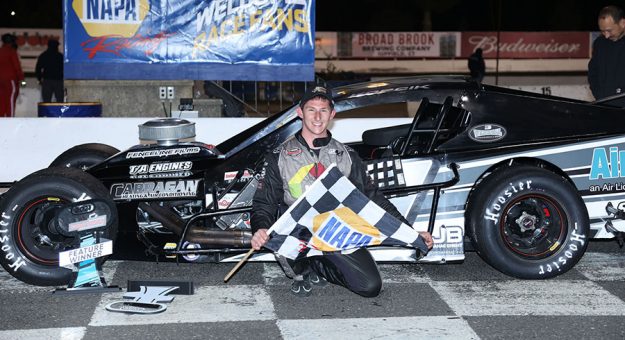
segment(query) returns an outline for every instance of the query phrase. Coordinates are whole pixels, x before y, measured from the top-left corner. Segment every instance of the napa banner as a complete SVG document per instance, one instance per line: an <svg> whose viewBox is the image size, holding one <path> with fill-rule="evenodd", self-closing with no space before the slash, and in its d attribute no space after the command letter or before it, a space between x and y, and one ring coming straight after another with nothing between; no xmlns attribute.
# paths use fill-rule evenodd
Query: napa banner
<svg viewBox="0 0 625 340"><path fill-rule="evenodd" d="M64 33L65 79L157 79L308 81L314 79L314 0L64 0Z"/></svg>

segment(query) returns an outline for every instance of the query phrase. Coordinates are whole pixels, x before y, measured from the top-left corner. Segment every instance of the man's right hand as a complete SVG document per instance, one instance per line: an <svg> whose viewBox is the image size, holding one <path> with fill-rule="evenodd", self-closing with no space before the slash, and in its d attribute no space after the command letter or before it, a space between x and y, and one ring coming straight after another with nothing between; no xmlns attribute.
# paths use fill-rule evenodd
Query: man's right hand
<svg viewBox="0 0 625 340"><path fill-rule="evenodd" d="M253 249L258 251L263 246L268 242L269 238L267 231L269 229L258 229L254 234L251 240L251 244Z"/></svg>

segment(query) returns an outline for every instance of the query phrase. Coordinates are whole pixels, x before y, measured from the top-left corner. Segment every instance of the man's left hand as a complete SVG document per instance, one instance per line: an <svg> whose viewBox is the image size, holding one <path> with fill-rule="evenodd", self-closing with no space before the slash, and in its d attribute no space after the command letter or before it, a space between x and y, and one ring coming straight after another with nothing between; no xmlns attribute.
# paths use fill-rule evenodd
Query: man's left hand
<svg viewBox="0 0 625 340"><path fill-rule="evenodd" d="M428 249L432 249L433 245L433 241L432 237L430 233L425 231L422 231L418 233L420 234L420 235L423 239Z"/></svg>

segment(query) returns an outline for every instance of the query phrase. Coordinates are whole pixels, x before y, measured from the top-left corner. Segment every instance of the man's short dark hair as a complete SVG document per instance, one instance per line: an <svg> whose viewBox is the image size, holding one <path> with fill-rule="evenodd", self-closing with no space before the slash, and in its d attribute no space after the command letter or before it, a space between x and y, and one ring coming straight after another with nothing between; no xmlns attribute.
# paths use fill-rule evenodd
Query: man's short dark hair
<svg viewBox="0 0 625 340"><path fill-rule="evenodd" d="M7 34L3 34L1 38L3 44L11 44L15 42L15 38L12 34L6 33Z"/></svg>
<svg viewBox="0 0 625 340"><path fill-rule="evenodd" d="M613 19L615 23L618 23L621 19L625 18L625 14L622 8L621 8L617 6L611 5L605 7L600 10L598 17L601 18L605 18L609 16Z"/></svg>

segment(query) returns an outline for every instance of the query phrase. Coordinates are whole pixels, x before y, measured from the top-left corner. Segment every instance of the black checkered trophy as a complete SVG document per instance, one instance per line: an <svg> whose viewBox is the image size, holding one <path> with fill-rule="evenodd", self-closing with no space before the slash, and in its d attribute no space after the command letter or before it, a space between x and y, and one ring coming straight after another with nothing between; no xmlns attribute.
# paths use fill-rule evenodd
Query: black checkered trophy
<svg viewBox="0 0 625 340"><path fill-rule="evenodd" d="M102 273L101 262L98 258L112 254L112 240L107 240L100 237L101 233L111 226L113 218L113 210L107 201L99 199L91 199L73 203L58 211L55 217L55 227L57 232L62 235L75 240L74 245L77 248L59 253L59 265L73 270L72 275L67 289L56 289L55 292L99 292L112 290L119 291L119 286L107 286Z"/></svg>

